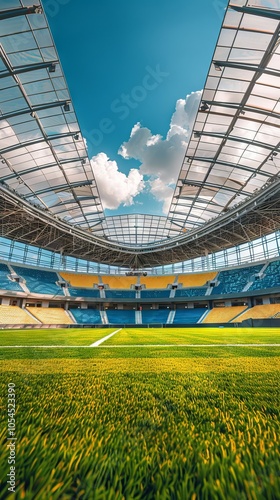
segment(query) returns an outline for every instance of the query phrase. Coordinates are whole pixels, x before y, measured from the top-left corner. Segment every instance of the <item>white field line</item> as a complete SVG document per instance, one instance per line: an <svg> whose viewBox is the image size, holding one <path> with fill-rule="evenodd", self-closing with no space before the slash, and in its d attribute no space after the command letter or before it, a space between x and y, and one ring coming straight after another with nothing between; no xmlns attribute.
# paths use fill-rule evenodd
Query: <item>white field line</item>
<svg viewBox="0 0 280 500"><path fill-rule="evenodd" d="M271 343L269 344L159 344L125 345L109 345L101 346L104 348L164 348L185 347L189 348L212 347L280 347L280 344ZM48 349L65 348L63 349L74 348L76 349L81 348L90 348L95 346L98 347L100 343L104 341L119 330L100 340L98 345L95 343L89 346L79 345L21 345L4 346L0 346L0 351L1 349L24 348L41 348Z"/></svg>
<svg viewBox="0 0 280 500"><path fill-rule="evenodd" d="M90 347L97 347L104 342L117 333L122 330L122 329L123 328L119 329L106 336L99 340L89 346Z"/></svg>
<svg viewBox="0 0 280 500"><path fill-rule="evenodd" d="M128 345L109 345L103 346L101 347L111 348L109 347L116 348L121 348L123 347L128 348L135 347L139 348L144 347L146 348L151 347L165 347L163 348L170 347L189 347L193 348L193 347L197 348L202 347L269 347L271 346L276 347L280 347L280 344L274 344L270 343L272 344L162 344Z"/></svg>

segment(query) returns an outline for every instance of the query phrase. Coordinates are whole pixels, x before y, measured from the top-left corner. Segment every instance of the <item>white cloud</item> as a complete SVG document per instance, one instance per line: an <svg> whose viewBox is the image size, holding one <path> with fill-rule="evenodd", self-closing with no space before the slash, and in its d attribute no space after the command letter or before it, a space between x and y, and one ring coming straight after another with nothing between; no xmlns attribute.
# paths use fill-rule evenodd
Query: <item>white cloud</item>
<svg viewBox="0 0 280 500"><path fill-rule="evenodd" d="M166 213L168 212L172 196L173 196L174 188L166 184L158 177L158 178L154 179L149 182L150 186L150 192L156 197L158 201L163 202L163 212Z"/></svg>
<svg viewBox="0 0 280 500"><path fill-rule="evenodd" d="M143 175L136 169L131 169L127 176L123 173L119 171L117 163L110 160L105 153L100 153L91 159L91 163L93 171L97 184L102 202L104 208L111 209L117 209L122 204L126 206L133 204L134 197L138 195L144 188Z"/></svg>
<svg viewBox="0 0 280 500"><path fill-rule="evenodd" d="M201 91L191 94L177 101L175 111L171 119L169 130L165 139L159 135L153 135L151 131L147 128L138 123L133 127L128 141L123 143L118 152L126 159L134 158L141 162L140 170L141 174L147 175L152 177L150 184L152 194L160 201L164 201L163 211L167 212L173 192L173 190L169 185L176 183L179 174L198 108L201 98Z"/></svg>

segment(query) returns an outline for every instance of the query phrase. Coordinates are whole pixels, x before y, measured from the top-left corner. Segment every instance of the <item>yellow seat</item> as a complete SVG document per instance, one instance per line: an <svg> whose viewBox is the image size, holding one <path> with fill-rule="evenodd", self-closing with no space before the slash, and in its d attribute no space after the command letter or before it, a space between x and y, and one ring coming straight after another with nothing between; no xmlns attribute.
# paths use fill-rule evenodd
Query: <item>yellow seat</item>
<svg viewBox="0 0 280 500"><path fill-rule="evenodd" d="M182 283L183 288L184 287L198 287L203 286L209 281L210 281L214 280L217 274L217 272L207 272L209 273L189 274L182 274L178 276L178 284Z"/></svg>
<svg viewBox="0 0 280 500"><path fill-rule="evenodd" d="M238 317L235 321L236 322L242 322L243 320L252 318L253 319L260 319L273 317L276 313L280 312L280 304L268 304L266 305L257 305L251 308Z"/></svg>
<svg viewBox="0 0 280 500"><path fill-rule="evenodd" d="M141 275L140 280L141 285L146 285L147 290L148 289L164 289L168 287L166 286L173 284L175 279L173 275L166 275L162 276L149 276L145 277Z"/></svg>
<svg viewBox="0 0 280 500"><path fill-rule="evenodd" d="M229 322L234 318L245 310L247 306L234 306L230 307L218 307L211 309L205 318L202 323L225 323Z"/></svg>
<svg viewBox="0 0 280 500"><path fill-rule="evenodd" d="M99 280L98 275L93 275L79 274L60 272L60 275L65 281L70 282L71 286L75 287L92 288L94 284L98 284Z"/></svg>
<svg viewBox="0 0 280 500"><path fill-rule="evenodd" d="M38 319L41 323L46 324L73 324L72 320L64 309L60 308L35 307L29 306L31 307L27 307L27 310Z"/></svg>
<svg viewBox="0 0 280 500"><path fill-rule="evenodd" d="M17 306L10 306L0 305L0 324L35 324L39 324L40 322L31 316L23 309Z"/></svg>
<svg viewBox="0 0 280 500"><path fill-rule="evenodd" d="M130 289L131 285L135 285L137 282L137 276L128 276L120 275L112 276L102 275L102 280L103 284L109 285L110 290L111 289Z"/></svg>

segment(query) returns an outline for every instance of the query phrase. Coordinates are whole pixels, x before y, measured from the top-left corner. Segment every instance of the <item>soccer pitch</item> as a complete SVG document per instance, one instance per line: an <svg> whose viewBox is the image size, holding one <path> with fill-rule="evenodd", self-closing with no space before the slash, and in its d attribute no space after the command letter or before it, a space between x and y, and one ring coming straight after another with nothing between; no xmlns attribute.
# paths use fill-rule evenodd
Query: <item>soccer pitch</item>
<svg viewBox="0 0 280 500"><path fill-rule="evenodd" d="M111 328L105 329L25 330L0 330L1 406L1 469L0 498L8 498L6 474L9 470L7 440L7 384L14 384L16 399L16 498L29 499L79 499L110 500L133 499L164 500L249 499L280 499L279 458L280 340L279 329L200 328L134 328Z"/></svg>

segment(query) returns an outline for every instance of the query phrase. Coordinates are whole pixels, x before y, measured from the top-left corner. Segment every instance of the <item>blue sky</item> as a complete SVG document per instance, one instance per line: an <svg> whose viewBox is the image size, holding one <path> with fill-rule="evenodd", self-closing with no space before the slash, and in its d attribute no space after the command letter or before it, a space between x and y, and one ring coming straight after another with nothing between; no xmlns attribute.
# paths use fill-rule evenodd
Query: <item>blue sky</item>
<svg viewBox="0 0 280 500"><path fill-rule="evenodd" d="M89 155L107 214L128 213L154 213L160 215L167 211L173 187L178 175L187 142L188 133L195 115L200 96L193 93L203 88L228 0L173 0L143 0L139 1L85 0L79 3L73 0L42 0L63 67L83 135L87 141Z"/></svg>

